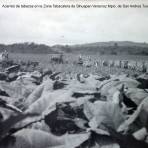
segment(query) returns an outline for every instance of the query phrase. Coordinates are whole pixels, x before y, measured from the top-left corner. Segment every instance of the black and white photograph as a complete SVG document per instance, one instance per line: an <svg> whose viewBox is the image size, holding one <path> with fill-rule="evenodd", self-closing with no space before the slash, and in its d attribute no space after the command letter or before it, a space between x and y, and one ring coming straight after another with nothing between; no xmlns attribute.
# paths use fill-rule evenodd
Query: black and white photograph
<svg viewBox="0 0 148 148"><path fill-rule="evenodd" d="M0 0L0 148L148 148L148 2L144 0L63 0Z"/></svg>

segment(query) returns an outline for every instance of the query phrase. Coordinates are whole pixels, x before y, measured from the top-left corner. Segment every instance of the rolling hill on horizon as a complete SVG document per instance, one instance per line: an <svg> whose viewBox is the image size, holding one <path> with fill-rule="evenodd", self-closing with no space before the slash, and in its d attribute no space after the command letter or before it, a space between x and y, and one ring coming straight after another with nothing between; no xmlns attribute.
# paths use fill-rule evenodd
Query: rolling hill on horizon
<svg viewBox="0 0 148 148"><path fill-rule="evenodd" d="M49 46L44 44L30 43L29 42L23 43L5 44L0 44L0 52L6 50L11 53L25 53L44 54L49 54L68 53L72 53L91 54L97 54L95 53L104 54L111 54L113 55L124 54L138 55L136 54L143 55L148 55L148 43L142 42L123 41L111 41L107 42L101 42L91 43L72 45L57 45Z"/></svg>

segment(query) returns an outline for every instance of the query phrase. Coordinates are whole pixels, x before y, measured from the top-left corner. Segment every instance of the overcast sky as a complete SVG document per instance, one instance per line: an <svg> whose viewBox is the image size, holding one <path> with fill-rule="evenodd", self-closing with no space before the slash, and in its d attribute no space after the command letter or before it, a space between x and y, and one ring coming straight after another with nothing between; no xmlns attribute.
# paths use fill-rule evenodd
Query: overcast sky
<svg viewBox="0 0 148 148"><path fill-rule="evenodd" d="M60 44L75 44L95 42L102 41L123 41L125 40L143 42L148 42L148 9L93 9L47 9L6 9L0 7L0 43L6 43L6 44L18 42L29 42L44 43L49 45ZM1 4L10 4L10 1L12 4L17 3L26 4L32 4L26 0L1 0ZM38 2L38 4L45 4L43 3L49 4L49 0L42 0ZM38 0L34 0L36 4ZM81 3L76 0L76 3Z"/></svg>

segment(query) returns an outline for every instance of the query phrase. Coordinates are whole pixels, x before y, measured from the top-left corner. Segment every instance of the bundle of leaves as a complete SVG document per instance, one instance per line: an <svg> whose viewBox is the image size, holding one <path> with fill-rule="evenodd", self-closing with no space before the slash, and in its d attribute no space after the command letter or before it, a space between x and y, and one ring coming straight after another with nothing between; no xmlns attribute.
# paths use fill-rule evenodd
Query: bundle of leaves
<svg viewBox="0 0 148 148"><path fill-rule="evenodd" d="M86 123L86 126L88 121L83 112L83 106L74 106L73 107L72 102L65 102L56 104L56 110L52 111L52 112L45 116L45 122L50 128L52 133L56 135L62 135L66 133L79 133L84 130L79 126L77 122L81 120L81 122Z"/></svg>

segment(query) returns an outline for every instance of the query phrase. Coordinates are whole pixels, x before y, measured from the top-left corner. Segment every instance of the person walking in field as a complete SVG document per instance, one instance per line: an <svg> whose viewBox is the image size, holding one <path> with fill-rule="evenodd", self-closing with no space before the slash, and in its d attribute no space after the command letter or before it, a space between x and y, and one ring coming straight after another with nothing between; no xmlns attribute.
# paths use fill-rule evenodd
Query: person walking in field
<svg viewBox="0 0 148 148"><path fill-rule="evenodd" d="M4 52L0 53L0 61L2 62L3 61L7 61L8 59L8 53L6 49Z"/></svg>

